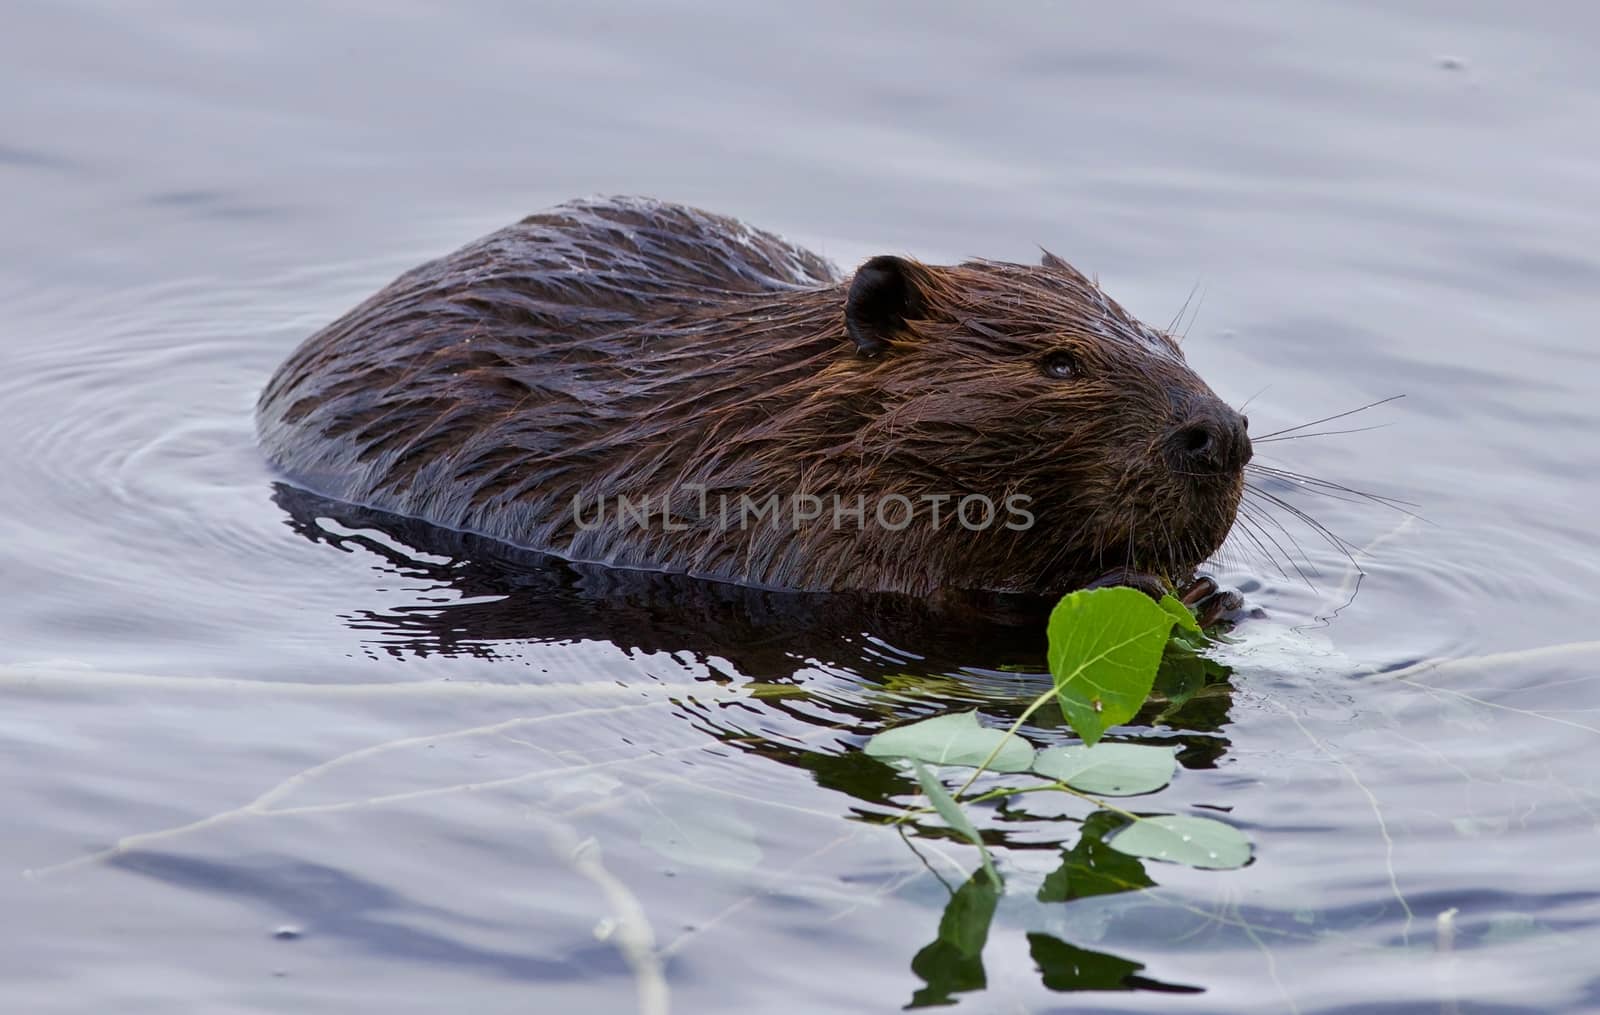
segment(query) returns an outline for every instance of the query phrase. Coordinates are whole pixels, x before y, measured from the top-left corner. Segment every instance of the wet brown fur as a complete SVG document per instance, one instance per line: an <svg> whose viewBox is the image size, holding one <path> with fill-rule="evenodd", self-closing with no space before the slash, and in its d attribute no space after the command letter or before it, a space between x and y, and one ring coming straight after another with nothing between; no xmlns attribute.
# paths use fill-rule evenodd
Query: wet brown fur
<svg viewBox="0 0 1600 1015"><path fill-rule="evenodd" d="M1040 267L979 260L949 267L894 260L914 297L876 355L864 356L846 331L850 282L817 256L724 217L642 198L574 202L529 218L409 272L303 344L276 373L260 399L257 428L269 459L293 481L324 495L579 560L686 573L769 588L929 593L946 589L1062 593L1121 567L1184 579L1223 542L1239 505L1243 461L1213 471L1175 468L1170 448L1182 427L1231 413L1189 368L1172 339L1137 322L1082 275L1049 254ZM868 503L868 525L811 523L721 528L715 504L722 493L754 499L803 493ZM923 495L1030 496L1031 529L963 529L946 501L941 526L929 525ZM616 521L585 531L577 523L619 496L673 504L677 531ZM871 505L896 492L920 507L903 531L885 531L871 521ZM1069 353L1076 367L1070 380L1050 377L1040 364L1052 351ZM712 510L700 518L693 484L704 485Z"/></svg>

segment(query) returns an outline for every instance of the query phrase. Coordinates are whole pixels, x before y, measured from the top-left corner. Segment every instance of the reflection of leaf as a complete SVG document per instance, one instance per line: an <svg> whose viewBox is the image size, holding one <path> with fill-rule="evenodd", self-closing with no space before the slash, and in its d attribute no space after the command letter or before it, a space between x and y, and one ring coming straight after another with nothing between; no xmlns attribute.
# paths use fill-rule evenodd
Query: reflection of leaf
<svg viewBox="0 0 1600 1015"><path fill-rule="evenodd" d="M915 762L916 776L935 809L948 824L979 848L983 869L993 887L998 891L1003 883L994 867L988 851L975 827L957 802L953 799L934 774L919 762Z"/></svg>
<svg viewBox="0 0 1600 1015"><path fill-rule="evenodd" d="M1170 984L1137 975L1144 964L1106 953L1079 948L1045 933L1028 933L1030 953L1039 971L1044 987L1054 991L1117 990L1148 990L1175 993L1202 993L1204 988L1185 985Z"/></svg>
<svg viewBox="0 0 1600 1015"><path fill-rule="evenodd" d="M1137 820L1109 839L1109 844L1118 850L1132 855L1173 862L1204 869L1230 869L1244 866L1251 858L1251 845L1243 834L1231 826L1213 819L1182 815L1161 815Z"/></svg>
<svg viewBox="0 0 1600 1015"><path fill-rule="evenodd" d="M827 754L816 750L798 749L779 754L775 746L773 753L786 762L811 771L818 785L824 788L839 791L871 803L888 804L892 798L905 791L904 773L858 751L849 751L843 754Z"/></svg>
<svg viewBox="0 0 1600 1015"><path fill-rule="evenodd" d="M864 748L866 754L879 757L898 757L944 765L979 766L1000 748L986 768L997 773L1026 771L1033 763L1034 749L1021 737L1008 737L1005 731L985 728L979 724L974 711L944 715L881 732L870 738Z"/></svg>
<svg viewBox="0 0 1600 1015"><path fill-rule="evenodd" d="M1063 853L1061 866L1046 877L1037 894L1041 902L1063 902L1075 899L1151 887L1154 883L1148 876L1140 859L1112 849L1103 838L1125 825L1128 820L1107 810L1093 812L1083 823L1078 840L1071 850Z"/></svg>
<svg viewBox="0 0 1600 1015"><path fill-rule="evenodd" d="M952 895L940 919L937 938L918 952L911 962L912 971L924 981L925 986L914 994L907 1008L951 1004L953 993L983 989L987 978L980 958L999 899L999 889L987 878L977 872Z"/></svg>
<svg viewBox="0 0 1600 1015"><path fill-rule="evenodd" d="M914 698L942 701L959 700L971 693L971 685L958 678L943 674L925 674L893 673L878 678L883 689L895 700Z"/></svg>
<svg viewBox="0 0 1600 1015"><path fill-rule="evenodd" d="M754 698L761 699L777 699L795 697L803 698L810 693L806 688L794 684L767 682L751 682L743 685L743 689Z"/></svg>
<svg viewBox="0 0 1600 1015"><path fill-rule="evenodd" d="M1038 752L1032 771L1047 778L1056 779L1084 792L1101 795L1138 795L1159 790L1170 782L1176 770L1176 761L1172 747L1115 743L1098 743L1091 747L1083 746L1054 747Z"/></svg>
<svg viewBox="0 0 1600 1015"><path fill-rule="evenodd" d="M657 806L671 813L661 813L646 826L641 838L643 845L672 860L699 867L724 870L747 870L759 863L763 852L755 840L754 828L722 805L685 800L681 806L673 806L669 801L658 801Z"/></svg>
<svg viewBox="0 0 1600 1015"><path fill-rule="evenodd" d="M1168 712L1179 708L1205 686L1208 681L1207 659L1174 639L1166 648L1152 689L1166 699Z"/></svg>
<svg viewBox="0 0 1600 1015"><path fill-rule="evenodd" d="M1103 588L1070 593L1055 606L1048 624L1048 661L1064 716L1087 745L1093 745L1108 728L1131 720L1147 699L1176 616L1140 591L1128 588Z"/></svg>
<svg viewBox="0 0 1600 1015"><path fill-rule="evenodd" d="M1183 709L1210 685L1226 683L1232 673L1230 669L1184 642L1183 632L1175 631L1173 639L1167 645L1153 685L1153 694L1166 701L1154 718L1154 722L1194 730L1217 730L1227 723L1227 695L1201 697L1191 709Z"/></svg>

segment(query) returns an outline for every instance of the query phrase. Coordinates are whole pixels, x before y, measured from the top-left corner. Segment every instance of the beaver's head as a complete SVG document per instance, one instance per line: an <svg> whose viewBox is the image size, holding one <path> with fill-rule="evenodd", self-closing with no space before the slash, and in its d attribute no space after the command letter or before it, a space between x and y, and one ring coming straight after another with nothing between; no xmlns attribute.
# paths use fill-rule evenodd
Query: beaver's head
<svg viewBox="0 0 1600 1015"><path fill-rule="evenodd" d="M987 533L961 533L967 553L1009 555L1011 561L984 561L980 569L1041 591L1058 591L1124 567L1181 581L1220 546L1233 524L1243 490L1243 471L1252 454L1246 419L1225 403L1188 367L1173 337L1137 322L1082 274L1048 252L1039 267L981 261L940 268L893 256L874 257L857 271L848 289L844 322L860 356L870 358L871 392L882 401L858 435L858 445L886 468L918 471L928 487L983 494L998 503L1007 496L1026 495L1033 522L1027 531L1003 540L986 539Z"/></svg>

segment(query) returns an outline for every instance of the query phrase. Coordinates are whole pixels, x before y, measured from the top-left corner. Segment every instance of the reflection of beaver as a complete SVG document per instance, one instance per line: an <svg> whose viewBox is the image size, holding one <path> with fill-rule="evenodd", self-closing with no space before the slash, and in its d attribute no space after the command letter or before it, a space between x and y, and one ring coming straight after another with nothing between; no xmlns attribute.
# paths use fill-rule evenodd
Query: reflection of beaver
<svg viewBox="0 0 1600 1015"><path fill-rule="evenodd" d="M929 593L937 591L1066 592L1110 573L1138 584L1151 575L1182 581L1221 544L1235 517L1250 449L1244 421L1189 370L1172 339L1135 321L1085 277L1048 253L1040 267L980 261L944 268L886 255L869 260L847 281L817 256L726 218L643 199L573 202L527 219L408 273L300 346L267 386L258 413L266 453L294 481L322 494L580 560L690 574L771 588Z"/></svg>
<svg viewBox="0 0 1600 1015"><path fill-rule="evenodd" d="M994 718L1015 719L1036 695L1049 687L1045 618L1055 602L1036 596L981 596L982 609L955 609L909 596L764 590L666 573L571 563L479 536L442 529L425 522L338 502L278 482L273 496L293 531L308 540L340 548L372 563L387 580L381 606L340 611L369 654L385 653L401 659L458 656L548 666L552 658L537 645L613 645L651 671L658 664L673 672L687 660L710 679L740 678L771 685L798 684L821 695L826 707L791 714L862 733L875 731L902 706L981 707ZM1176 644L1168 647L1151 700L1133 725L1146 725L1173 708L1163 723L1173 729L1217 733L1226 727L1231 700L1227 669ZM1225 751L1228 741L1214 735L1184 735L1184 764L1192 767ZM769 757L789 755L808 766L825 756L765 737L743 742ZM1064 720L1039 713L1034 726L1060 726Z"/></svg>

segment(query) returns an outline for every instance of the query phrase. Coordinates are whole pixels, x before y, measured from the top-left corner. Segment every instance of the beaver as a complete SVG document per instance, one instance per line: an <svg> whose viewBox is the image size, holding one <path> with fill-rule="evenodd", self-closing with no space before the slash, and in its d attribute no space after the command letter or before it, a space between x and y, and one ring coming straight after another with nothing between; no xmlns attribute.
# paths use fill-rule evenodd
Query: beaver
<svg viewBox="0 0 1600 1015"><path fill-rule="evenodd" d="M1251 450L1246 421L1189 368L1173 336L1139 322L1065 261L1045 251L1038 266L978 259L944 267L893 254L872 257L846 277L820 256L730 218L659 200L623 197L574 201L531 216L408 272L300 345L265 386L257 410L258 437L270 462L291 482L327 497L587 563L671 572L768 589L934 596L972 592L1055 596L1086 585L1185 586L1231 530Z"/></svg>

